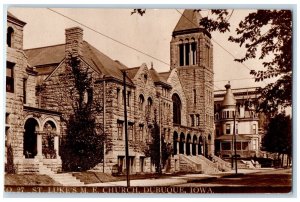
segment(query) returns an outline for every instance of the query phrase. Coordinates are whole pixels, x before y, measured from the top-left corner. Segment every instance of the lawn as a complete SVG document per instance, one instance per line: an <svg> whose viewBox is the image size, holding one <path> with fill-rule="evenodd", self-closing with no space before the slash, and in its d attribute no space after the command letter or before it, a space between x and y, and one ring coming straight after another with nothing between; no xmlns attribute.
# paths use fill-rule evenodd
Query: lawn
<svg viewBox="0 0 300 202"><path fill-rule="evenodd" d="M32 185L49 186L58 186L62 185L58 183L48 176L47 175L35 174L5 174L5 180L4 184L6 185L17 186L23 185L21 186L28 185Z"/></svg>

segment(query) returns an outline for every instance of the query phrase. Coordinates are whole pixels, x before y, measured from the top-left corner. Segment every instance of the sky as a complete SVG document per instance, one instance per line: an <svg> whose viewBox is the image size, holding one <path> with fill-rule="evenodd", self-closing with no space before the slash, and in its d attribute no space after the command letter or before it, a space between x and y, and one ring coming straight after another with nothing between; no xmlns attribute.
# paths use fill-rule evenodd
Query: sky
<svg viewBox="0 0 300 202"><path fill-rule="evenodd" d="M14 15L27 23L24 29L24 49L61 44L65 42L65 29L74 26L81 26L84 30L84 39L114 60L118 60L129 67L135 67L145 63L150 67L152 62L155 69L159 72L169 71L171 34L183 12L183 9L147 9L146 14L142 16L136 14L131 15L132 9L75 8L39 8L9 7L8 10ZM255 60L247 61L244 65L234 61L234 57L238 58L242 57L245 50L237 45L227 40L230 35L235 35L232 31L226 34L221 34L217 32L212 32L212 39L214 55L214 85L215 90L225 90L224 86L229 80L233 88L238 88L260 86L264 86L268 81L256 83L249 73L251 69L256 69L261 68L261 61ZM235 30L236 26L251 10L235 9L230 19L232 25L231 30ZM210 14L204 7L201 13L204 17ZM128 47L129 46L140 51L138 52ZM147 53L150 57L139 52Z"/></svg>

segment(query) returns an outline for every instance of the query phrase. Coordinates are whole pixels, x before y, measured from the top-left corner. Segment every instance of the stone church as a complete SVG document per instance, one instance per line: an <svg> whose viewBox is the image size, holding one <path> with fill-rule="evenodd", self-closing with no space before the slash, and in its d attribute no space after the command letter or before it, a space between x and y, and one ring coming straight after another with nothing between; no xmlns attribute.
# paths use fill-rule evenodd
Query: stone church
<svg viewBox="0 0 300 202"><path fill-rule="evenodd" d="M137 67L128 67L104 54L88 42L83 40L83 29L79 27L73 27L65 30L65 43L55 45L23 50L23 28L27 24L8 12L7 18L6 73L6 121L5 125L6 165L9 160L8 155L13 156L13 160L17 173L40 172L47 169L53 172L61 171L62 163L60 156L60 148L61 140L66 134L65 120L72 108L71 104L66 101L67 94L63 94L70 88L68 81L62 82L60 78L66 71L66 59L70 53L81 61L82 66L92 75L92 88L90 93L94 95L85 99L94 99L100 102L103 107L102 113L98 115L97 119L102 125L106 134L111 140L111 146L105 150L104 161L94 168L103 172L112 173L115 166L121 174L125 169L125 129L122 72L126 71L126 103L127 109L130 170L132 174L155 172L150 157L146 157L143 148L152 141L150 132L155 118L159 122L162 138L173 147L173 152L164 169L165 172L175 172L184 171L208 173L224 170L227 164L214 154L214 108L213 85L213 47L211 41L211 35L199 25L200 14L192 10L185 10L171 34L170 49L170 70L166 72L157 72L154 67L143 64Z"/></svg>

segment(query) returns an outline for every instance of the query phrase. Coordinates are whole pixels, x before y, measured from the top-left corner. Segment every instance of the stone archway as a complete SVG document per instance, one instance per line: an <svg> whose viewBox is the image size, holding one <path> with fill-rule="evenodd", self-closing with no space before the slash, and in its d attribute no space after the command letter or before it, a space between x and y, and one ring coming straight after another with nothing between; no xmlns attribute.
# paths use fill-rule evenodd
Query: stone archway
<svg viewBox="0 0 300 202"><path fill-rule="evenodd" d="M25 157L26 158L34 158L37 154L37 133L39 130L39 125L36 119L32 118L28 118L30 119L27 119L24 126L25 132L24 131L23 148L23 154Z"/></svg>
<svg viewBox="0 0 300 202"><path fill-rule="evenodd" d="M191 155L191 147L190 149L191 141L191 135L189 134L187 134L186 143L186 155Z"/></svg>
<svg viewBox="0 0 300 202"><path fill-rule="evenodd" d="M199 136L198 147L198 155L203 155L203 137L201 136Z"/></svg>
<svg viewBox="0 0 300 202"><path fill-rule="evenodd" d="M43 128L42 145L42 153L44 157L44 158L51 159L56 158L58 153L56 144L59 144L55 142L55 138L57 135L57 128L54 122L50 120L49 120L44 124Z"/></svg>
<svg viewBox="0 0 300 202"><path fill-rule="evenodd" d="M184 149L185 151L184 147L185 137L184 133L181 133L180 135L179 150L179 154L185 154Z"/></svg>
<svg viewBox="0 0 300 202"><path fill-rule="evenodd" d="M195 135L193 136L192 147L192 155L197 155L197 151L198 153L197 148L197 136Z"/></svg>
<svg viewBox="0 0 300 202"><path fill-rule="evenodd" d="M178 144L178 134L175 130L174 132L173 137L173 153L174 155L178 154L178 149L179 151Z"/></svg>

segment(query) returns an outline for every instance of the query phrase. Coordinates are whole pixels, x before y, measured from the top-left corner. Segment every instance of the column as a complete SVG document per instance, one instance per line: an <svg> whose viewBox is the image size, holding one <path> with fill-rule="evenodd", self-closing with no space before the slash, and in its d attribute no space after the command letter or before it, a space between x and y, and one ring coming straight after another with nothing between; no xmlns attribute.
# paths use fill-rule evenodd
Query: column
<svg viewBox="0 0 300 202"><path fill-rule="evenodd" d="M190 60L189 65L193 65L193 58L192 47L192 43L189 43L189 62Z"/></svg>
<svg viewBox="0 0 300 202"><path fill-rule="evenodd" d="M189 147L190 145L190 153L191 157L193 152L192 151L192 145L194 144L190 143Z"/></svg>
<svg viewBox="0 0 300 202"><path fill-rule="evenodd" d="M196 144L195 149L196 147L195 151L196 150L195 154L197 157L198 153L198 144Z"/></svg>
<svg viewBox="0 0 300 202"><path fill-rule="evenodd" d="M186 152L186 143L185 142L181 143L183 144L183 153L185 156Z"/></svg>
<svg viewBox="0 0 300 202"><path fill-rule="evenodd" d="M179 151L179 141L177 141L176 144L176 154L180 154Z"/></svg>
<svg viewBox="0 0 300 202"><path fill-rule="evenodd" d="M37 156L42 157L42 134L43 133L39 132L37 134Z"/></svg>
<svg viewBox="0 0 300 202"><path fill-rule="evenodd" d="M59 154L59 138L57 134L54 136L54 148L56 152L56 158L58 158Z"/></svg>
<svg viewBox="0 0 300 202"><path fill-rule="evenodd" d="M186 63L186 46L184 42L183 44L183 64L185 67Z"/></svg>

